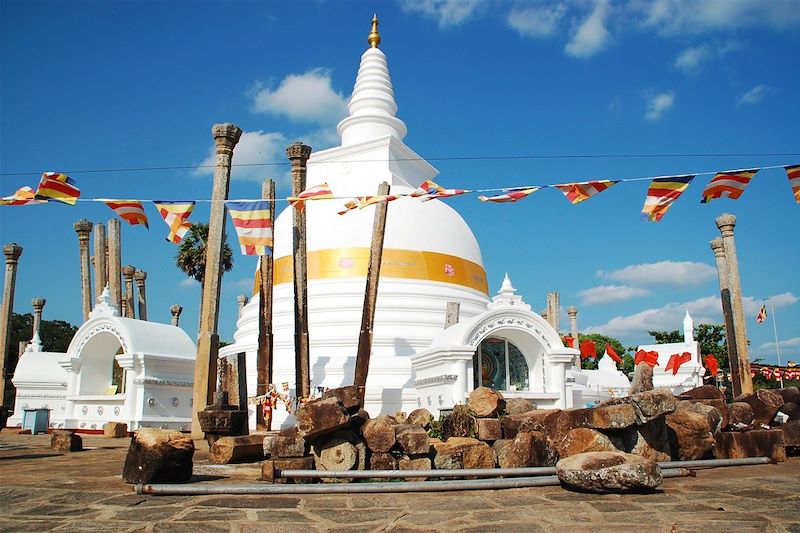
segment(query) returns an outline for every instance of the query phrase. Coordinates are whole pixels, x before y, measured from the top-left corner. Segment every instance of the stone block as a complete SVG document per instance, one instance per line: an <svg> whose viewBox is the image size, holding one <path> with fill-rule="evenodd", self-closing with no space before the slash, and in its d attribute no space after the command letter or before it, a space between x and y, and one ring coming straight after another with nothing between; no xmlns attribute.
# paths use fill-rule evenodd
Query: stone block
<svg viewBox="0 0 800 533"><path fill-rule="evenodd" d="M432 414L425 408L420 408L411 412L405 421L406 424L418 425L422 427L426 430L429 430L432 422L434 418Z"/></svg>
<svg viewBox="0 0 800 533"><path fill-rule="evenodd" d="M362 408L356 413L352 415L350 420L351 426L354 430L359 431L362 427L370 418L370 416L368 412Z"/></svg>
<svg viewBox="0 0 800 533"><path fill-rule="evenodd" d="M714 435L716 457L727 459L765 456L777 461L786 461L786 456L784 442L784 432L780 429L773 429L769 430L755 430L743 432L720 432Z"/></svg>
<svg viewBox="0 0 800 533"><path fill-rule="evenodd" d="M666 419L680 411L687 411L702 415L706 418L711 433L715 433L723 428L723 418L719 410L714 406L689 400L680 400L675 413L668 415ZM711 400L709 401L722 402L722 400Z"/></svg>
<svg viewBox="0 0 800 533"><path fill-rule="evenodd" d="M729 418L727 427L735 427L738 425L744 425L749 426L754 423L755 416L752 408L749 403L741 402L735 402L727 405Z"/></svg>
<svg viewBox="0 0 800 533"><path fill-rule="evenodd" d="M495 441L503 437L502 425L500 420L496 418L477 418L477 439L484 441Z"/></svg>
<svg viewBox="0 0 800 533"><path fill-rule="evenodd" d="M649 491L660 485L662 478L660 469L655 462L636 455L628 454L621 452L588 452L561 459L556 466L557 476L561 482L578 489L596 493Z"/></svg>
<svg viewBox="0 0 800 533"><path fill-rule="evenodd" d="M781 395L785 403L791 402L796 404L800 404L800 388L796 387L786 387L779 389L777 389L774 391Z"/></svg>
<svg viewBox="0 0 800 533"><path fill-rule="evenodd" d="M317 470L339 471L352 470L366 470L366 463L367 447L361 438L348 429L322 437L315 441L311 448ZM324 483L348 483L353 481L352 479L334 478L321 478Z"/></svg>
<svg viewBox="0 0 800 533"><path fill-rule="evenodd" d="M635 368L630 390L630 394L637 394L646 391L653 390L653 368L645 362L640 362Z"/></svg>
<svg viewBox="0 0 800 533"><path fill-rule="evenodd" d="M296 412L297 427L300 436L310 442L323 435L334 432L349 425L350 418L345 407L337 397L329 397L310 401L301 406Z"/></svg>
<svg viewBox="0 0 800 533"><path fill-rule="evenodd" d="M494 464L494 457L491 448L485 443L473 438L465 437L452 437L444 442L433 442L435 467L439 469L484 468L492 468Z"/></svg>
<svg viewBox="0 0 800 533"><path fill-rule="evenodd" d="M716 400L723 400L724 396L718 387L708 384L685 391L678 395L679 398L683 400L701 399Z"/></svg>
<svg viewBox="0 0 800 533"><path fill-rule="evenodd" d="M426 431L422 427L413 425L396 426L405 428L396 432L396 439L404 453L408 455L415 455L428 454L430 450L430 446L429 437Z"/></svg>
<svg viewBox="0 0 800 533"><path fill-rule="evenodd" d="M710 406L716 408L719 413L721 418L720 423L720 430L729 426L730 421L728 405L722 400L699 399L697 400L687 400L679 402L677 409L681 409L681 405L692 404L700 404Z"/></svg>
<svg viewBox="0 0 800 533"><path fill-rule="evenodd" d="M82 437L71 431L63 430L57 430L52 432L51 439L51 448L60 451L71 452L82 451Z"/></svg>
<svg viewBox="0 0 800 533"><path fill-rule="evenodd" d="M786 402L780 407L779 411L787 416L790 421L795 421L800 420L800 405L794 402Z"/></svg>
<svg viewBox="0 0 800 533"><path fill-rule="evenodd" d="M754 424L758 426L762 424L767 425L772 425L772 421L780 408L785 402L782 395L772 390L764 389L760 389L751 393L743 394L734 399L737 402L743 402L747 403L752 407L754 415Z"/></svg>
<svg viewBox="0 0 800 533"><path fill-rule="evenodd" d="M665 416L669 434L672 460L698 460L713 457L713 453L715 442L707 417L703 414L686 410L678 410Z"/></svg>
<svg viewBox="0 0 800 533"><path fill-rule="evenodd" d="M373 452L370 456L369 465L370 463L370 470L394 470L398 469L397 459L393 454L386 452Z"/></svg>
<svg viewBox="0 0 800 533"><path fill-rule="evenodd" d="M192 473L192 459L195 448L191 436L176 431L151 428L143 428L138 430L132 438L124 466L122 476L125 483L183 483L190 480Z"/></svg>
<svg viewBox="0 0 800 533"><path fill-rule="evenodd" d="M504 409L505 405L505 401L501 393L488 387L478 387L470 393L467 404L468 408L479 418L497 417Z"/></svg>
<svg viewBox="0 0 800 533"><path fill-rule="evenodd" d="M602 403L601 406L609 405L628 404L632 404L635 410L637 424L644 424L653 420L665 414L673 412L677 405L677 401L669 389L662 388L637 393L627 397L615 398Z"/></svg>
<svg viewBox="0 0 800 533"><path fill-rule="evenodd" d="M604 451L621 451L624 447L622 439L618 437L613 438L617 443L613 442L611 437L595 429L587 428L577 428L569 431L557 451L560 457L562 458L587 452Z"/></svg>
<svg viewBox="0 0 800 533"><path fill-rule="evenodd" d="M626 453L630 453L658 462L671 461L671 449L664 415L648 423L629 427L621 431L610 431L606 433L612 438L612 442L620 442L613 439L621 439Z"/></svg>
<svg viewBox="0 0 800 533"><path fill-rule="evenodd" d="M614 405L603 405L586 410L589 412L584 426L575 426L578 427L585 427L595 429L622 429L630 426L636 423L637 419L635 408L632 404L623 404Z"/></svg>
<svg viewBox="0 0 800 533"><path fill-rule="evenodd" d="M428 470L432 469L432 464L430 459L427 455L423 456L415 456L403 455L398 461L399 470ZM427 477L413 477L405 479L408 481L423 481L427 480Z"/></svg>
<svg viewBox="0 0 800 533"><path fill-rule="evenodd" d="M402 411L397 411L392 416L396 421L399 424L404 424L408 416L406 412Z"/></svg>
<svg viewBox="0 0 800 533"><path fill-rule="evenodd" d="M208 457L210 461L219 464L233 464L260 461L264 459L263 446L264 437L260 435L248 435L244 436L232 436L222 437L216 440L210 448Z"/></svg>
<svg viewBox="0 0 800 533"><path fill-rule="evenodd" d="M784 434L784 443L785 447L800 447L800 421L796 420L785 423L780 428Z"/></svg>
<svg viewBox="0 0 800 533"><path fill-rule="evenodd" d="M526 413L538 409L534 401L522 398L510 398L505 400L505 408L504 413L507 415L513 415Z"/></svg>
<svg viewBox="0 0 800 533"><path fill-rule="evenodd" d="M361 432L368 448L373 452L388 452L394 445L396 441L395 427L398 423L394 418L386 415L381 415L374 419L367 420L361 428Z"/></svg>
<svg viewBox="0 0 800 533"><path fill-rule="evenodd" d="M354 414L358 412L362 407L358 391L358 387L354 385L341 387L327 390L322 395L322 399L331 398L338 398L349 413Z"/></svg>
<svg viewBox="0 0 800 533"><path fill-rule="evenodd" d="M107 422L103 427L104 437L109 438L119 438L128 437L128 428L127 423L119 422Z"/></svg>
<svg viewBox="0 0 800 533"><path fill-rule="evenodd" d="M262 481L278 483L312 483L315 478L297 478L287 479L275 475L284 470L314 470L314 459L311 455L306 457L282 458L271 459L265 460L262 464Z"/></svg>
<svg viewBox="0 0 800 533"><path fill-rule="evenodd" d="M557 459L557 453L551 447L549 441L545 435L539 432L519 432L513 440L496 441L502 443L494 448L497 465L502 468L517 468L535 466L553 466Z"/></svg>
<svg viewBox="0 0 800 533"><path fill-rule="evenodd" d="M307 445L305 439L296 434L295 436L269 435L263 438L262 444L264 456L274 458L301 457L305 456L307 451Z"/></svg>

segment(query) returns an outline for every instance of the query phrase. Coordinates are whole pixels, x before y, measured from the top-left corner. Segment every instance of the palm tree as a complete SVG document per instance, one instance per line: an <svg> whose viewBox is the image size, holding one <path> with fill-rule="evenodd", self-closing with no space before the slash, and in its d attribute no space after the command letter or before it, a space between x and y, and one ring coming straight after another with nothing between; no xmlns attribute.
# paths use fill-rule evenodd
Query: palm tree
<svg viewBox="0 0 800 533"><path fill-rule="evenodd" d="M206 262L206 250L209 228L209 224L199 223L194 223L189 230L179 245L176 261L176 266L189 277L198 281L203 286ZM221 262L221 266L225 272L231 271L233 265L232 252L226 240L223 247Z"/></svg>

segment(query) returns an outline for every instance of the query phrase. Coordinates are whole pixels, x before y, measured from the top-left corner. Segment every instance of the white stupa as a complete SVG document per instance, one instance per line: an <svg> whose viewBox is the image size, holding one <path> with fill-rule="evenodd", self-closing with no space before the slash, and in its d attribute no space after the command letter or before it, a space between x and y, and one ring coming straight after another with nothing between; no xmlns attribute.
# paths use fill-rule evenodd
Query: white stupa
<svg viewBox="0 0 800 533"><path fill-rule="evenodd" d="M490 299L480 248L470 228L456 211L439 199L426 202L408 196L389 203L365 407L373 415L413 410L425 402L416 388L412 357L429 349L443 332L447 302L460 303L460 326L487 312ZM308 322L312 389L353 384L355 358L364 301L365 282L374 217L374 206L340 215L345 199L307 201ZM399 118L386 57L378 47L377 19L373 19L370 47L363 54L349 106L349 115L338 124L341 146L313 153L308 162L307 188L327 182L336 197L375 195L380 182L389 182L392 194L410 192L439 172L403 143L408 128ZM292 277L292 210L288 207L275 221L273 320L274 350L274 384L290 383L290 396L295 397L293 294ZM248 394L255 396L259 304L257 293L247 304L239 318L233 344L220 349L220 357L247 352ZM440 382L457 384L434 408L446 408L464 401L464 394L473 388L470 355L459 368L460 379ZM563 347L556 331L528 308L524 313L536 318L536 332L546 331L548 349L567 350L570 360L577 351ZM531 372L535 367L538 391L545 385L542 363L530 362ZM273 418L276 425L287 421L287 415L280 405ZM563 372L559 392L550 395L553 404L563 397ZM446 357L425 364L429 375ZM426 383L440 383L428 375ZM481 335L470 341L480 343Z"/></svg>

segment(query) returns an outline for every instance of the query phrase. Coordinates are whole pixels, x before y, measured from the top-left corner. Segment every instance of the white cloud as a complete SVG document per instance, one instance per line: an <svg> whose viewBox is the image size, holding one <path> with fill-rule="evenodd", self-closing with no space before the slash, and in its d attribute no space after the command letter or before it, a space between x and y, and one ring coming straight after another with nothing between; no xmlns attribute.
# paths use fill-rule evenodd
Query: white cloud
<svg viewBox="0 0 800 533"><path fill-rule="evenodd" d="M580 291L577 293L582 299L581 303L584 305L593 305L613 303L627 300L632 298L646 296L650 294L648 290L640 288L621 285L604 285Z"/></svg>
<svg viewBox="0 0 800 533"><path fill-rule="evenodd" d="M581 58L587 58L601 51L607 44L610 39L610 34L606 28L606 22L609 12L609 5L607 0L597 0L594 9L578 28L577 30L565 47L565 52L569 55Z"/></svg>
<svg viewBox="0 0 800 533"><path fill-rule="evenodd" d="M444 28L452 26L457 26L471 19L486 4L481 0L402 0L401 5L402 9L407 12L415 12L420 13L429 18L436 19L440 28Z"/></svg>
<svg viewBox="0 0 800 533"><path fill-rule="evenodd" d="M200 284L196 280L192 278L187 277L178 282L178 287L185 289L190 288L199 287Z"/></svg>
<svg viewBox="0 0 800 533"><path fill-rule="evenodd" d="M788 339L780 340L778 343L780 350L785 351L783 350L794 352L800 350L800 337L795 337ZM756 348L755 350L762 351L775 351L776 347L776 343L773 341L764 343Z"/></svg>
<svg viewBox="0 0 800 533"><path fill-rule="evenodd" d="M324 123L336 122L345 116L347 105L347 98L333 89L331 83L330 72L321 68L316 68L302 74L293 74L286 76L275 90L258 87L254 90L252 108L253 112L262 112L277 115L284 115L293 121Z"/></svg>
<svg viewBox="0 0 800 533"><path fill-rule="evenodd" d="M786 307L794 304L798 302L798 297L789 292L769 297L773 304L767 304L767 310L768 314L771 314L771 307L773 305L777 308ZM747 296L742 298L745 315L749 318L754 319L761 308L765 303L763 300Z"/></svg>
<svg viewBox="0 0 800 533"><path fill-rule="evenodd" d="M646 109L645 118L650 121L656 121L660 119L663 113L673 107L675 102L676 97L672 91L668 91L650 96L646 104Z"/></svg>
<svg viewBox="0 0 800 533"><path fill-rule="evenodd" d="M507 18L508 24L522 36L538 38L552 36L555 32L566 11L566 6L562 3L554 4L545 4L541 4L523 9L513 8Z"/></svg>
<svg viewBox="0 0 800 533"><path fill-rule="evenodd" d="M691 73L699 71L707 63L716 59L721 58L733 51L740 49L742 45L739 41L733 40L728 40L723 42L717 41L709 42L686 48L677 56L674 66L685 73Z"/></svg>
<svg viewBox="0 0 800 533"><path fill-rule="evenodd" d="M244 132L234 150L233 158L232 179L255 180L260 180L264 178L266 170L265 163L287 162L283 151L289 143L287 139L281 132L266 132L260 131ZM213 168L215 164L215 156L213 145L208 156L194 172L199 175L213 174Z"/></svg>
<svg viewBox="0 0 800 533"><path fill-rule="evenodd" d="M737 101L737 105L753 105L758 103L770 92L770 88L763 84L758 84L750 90L743 94Z"/></svg>
<svg viewBox="0 0 800 533"><path fill-rule="evenodd" d="M249 298L252 293L254 285L254 278L252 277L235 280L230 280L224 277L223 286L223 292L228 293L236 292L240 294L244 294ZM238 240L236 244L238 245Z"/></svg>
<svg viewBox="0 0 800 533"><path fill-rule="evenodd" d="M757 27L780 31L800 25L800 11L795 0L665 0L645 1L640 0L629 3L629 7L632 12L643 17L642 24L647 28L654 28L661 34L667 36L676 36L691 33L696 34L711 31L730 31L747 27Z"/></svg>
<svg viewBox="0 0 800 533"><path fill-rule="evenodd" d="M717 274L716 269L708 264L697 262L681 262L666 260L653 263L636 264L609 272L600 271L596 273L597 277L610 279L634 285L654 285L691 286L701 285L715 278Z"/></svg>

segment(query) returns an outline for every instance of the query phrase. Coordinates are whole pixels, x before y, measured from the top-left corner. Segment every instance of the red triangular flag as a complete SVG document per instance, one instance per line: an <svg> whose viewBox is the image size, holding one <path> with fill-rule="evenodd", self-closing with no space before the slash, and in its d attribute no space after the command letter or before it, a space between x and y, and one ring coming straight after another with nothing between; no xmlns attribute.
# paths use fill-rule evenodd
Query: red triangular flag
<svg viewBox="0 0 800 533"><path fill-rule="evenodd" d="M609 356L613 360L618 364L623 362L622 358L618 355L610 344L606 344L605 348L606 352Z"/></svg>
<svg viewBox="0 0 800 533"><path fill-rule="evenodd" d="M716 358L715 358L713 354L710 354L705 356L705 365L708 370L712 376L716 377L718 374L718 362Z"/></svg>
<svg viewBox="0 0 800 533"><path fill-rule="evenodd" d="M634 360L635 366L642 362L644 362L651 366L651 367L658 366L658 353L654 351L648 351L640 350L636 352Z"/></svg>
<svg viewBox="0 0 800 533"><path fill-rule="evenodd" d="M581 359L586 359L589 357L596 357L596 351L594 342L590 340L586 340L580 344L580 351Z"/></svg>
<svg viewBox="0 0 800 533"><path fill-rule="evenodd" d="M564 343L566 347L574 348L575 339L572 336L568 335L564 338Z"/></svg>

